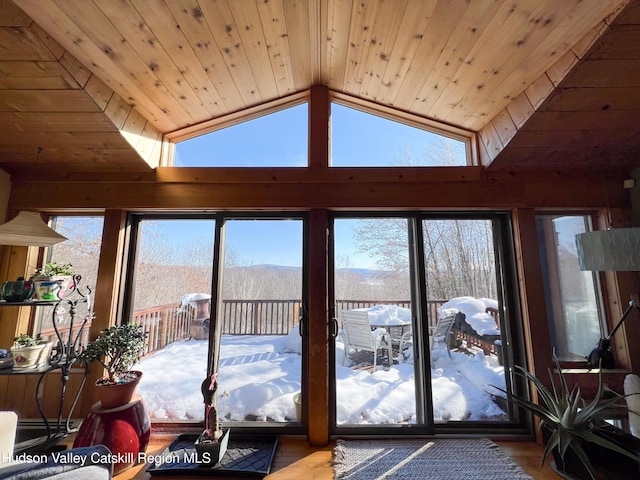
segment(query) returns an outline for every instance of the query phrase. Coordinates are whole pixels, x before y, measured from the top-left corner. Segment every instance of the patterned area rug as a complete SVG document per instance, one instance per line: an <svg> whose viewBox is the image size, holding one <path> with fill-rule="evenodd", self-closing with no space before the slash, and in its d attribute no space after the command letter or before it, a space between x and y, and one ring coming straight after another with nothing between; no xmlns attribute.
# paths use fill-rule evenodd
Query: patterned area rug
<svg viewBox="0 0 640 480"><path fill-rule="evenodd" d="M487 439L440 439L436 440L422 439L403 439L401 440L338 440L334 452L335 479L370 480L385 479L414 480L532 480L530 476L524 473L521 468L504 455L496 444Z"/></svg>

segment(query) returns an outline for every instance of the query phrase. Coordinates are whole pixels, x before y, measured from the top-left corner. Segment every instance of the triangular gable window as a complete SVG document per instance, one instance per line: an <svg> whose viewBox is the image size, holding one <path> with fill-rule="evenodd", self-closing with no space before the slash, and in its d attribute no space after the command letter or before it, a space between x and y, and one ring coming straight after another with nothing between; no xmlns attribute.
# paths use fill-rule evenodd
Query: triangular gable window
<svg viewBox="0 0 640 480"><path fill-rule="evenodd" d="M308 163L308 105L304 103L290 108L272 113L176 143L173 166L178 167L306 167Z"/></svg>
<svg viewBox="0 0 640 480"><path fill-rule="evenodd" d="M452 138L348 107L332 102L331 109L331 167L402 167L425 166L468 166L467 142Z"/></svg>

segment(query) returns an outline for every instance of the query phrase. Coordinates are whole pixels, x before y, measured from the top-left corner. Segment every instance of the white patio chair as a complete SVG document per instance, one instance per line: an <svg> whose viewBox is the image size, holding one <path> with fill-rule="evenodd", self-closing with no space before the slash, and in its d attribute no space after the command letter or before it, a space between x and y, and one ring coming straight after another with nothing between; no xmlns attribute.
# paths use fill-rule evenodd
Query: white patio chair
<svg viewBox="0 0 640 480"><path fill-rule="evenodd" d="M453 333L451 330L455 321L457 313L447 317L439 318L438 322L431 338L431 365L434 366L436 360L442 356L442 350L446 350L447 355L451 358L450 345L450 338Z"/></svg>
<svg viewBox="0 0 640 480"><path fill-rule="evenodd" d="M411 352L406 353L404 352L413 348L413 342L412 331L410 330L401 335L399 342L399 349L398 362L401 363L408 358L411 358L412 354Z"/></svg>
<svg viewBox="0 0 640 480"><path fill-rule="evenodd" d="M386 351L389 367L393 361L391 338L386 330L379 328L374 331L372 331L367 312L362 311L342 310L340 314L342 319L343 334L345 349L343 360L343 365L351 347L357 351L361 350L373 352L373 368L375 372L377 364L377 354L378 350Z"/></svg>

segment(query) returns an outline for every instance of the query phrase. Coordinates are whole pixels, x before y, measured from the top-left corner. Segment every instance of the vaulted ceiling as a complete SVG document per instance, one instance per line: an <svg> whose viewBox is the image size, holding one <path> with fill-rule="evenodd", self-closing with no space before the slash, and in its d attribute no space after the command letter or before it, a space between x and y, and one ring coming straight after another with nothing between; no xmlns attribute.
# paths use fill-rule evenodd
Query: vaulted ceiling
<svg viewBox="0 0 640 480"><path fill-rule="evenodd" d="M640 150L640 3L636 0L359 0L0 0L0 167L11 172L63 168L81 171L142 171L160 164L163 138L277 102L305 92L313 85L324 85L339 95L380 105L476 134L480 161L492 170L532 169L629 171L637 166Z"/></svg>

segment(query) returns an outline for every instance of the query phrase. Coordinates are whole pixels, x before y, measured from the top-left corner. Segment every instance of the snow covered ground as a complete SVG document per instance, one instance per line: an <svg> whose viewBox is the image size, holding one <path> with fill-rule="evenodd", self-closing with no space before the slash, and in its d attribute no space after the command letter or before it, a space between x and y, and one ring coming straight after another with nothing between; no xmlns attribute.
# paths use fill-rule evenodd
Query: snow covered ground
<svg viewBox="0 0 640 480"><path fill-rule="evenodd" d="M295 421L294 395L300 391L301 365L300 338L295 327L288 336L222 336L220 356L218 406L221 419L228 421L251 419L280 422ZM339 340L336 344L336 383L338 424L415 423L415 389L413 364L407 361L372 373L342 365L343 345ZM156 419L200 420L205 416L200 386L206 375L207 341L186 340L173 343L141 361L135 368L145 372L137 391L143 396L151 416ZM465 420L472 421L506 419L505 414L492 399L489 392L499 395L490 385L505 387L504 370L494 357L488 357L479 352L474 355L452 352L452 358L441 354L431 371L434 420L440 422Z"/></svg>

